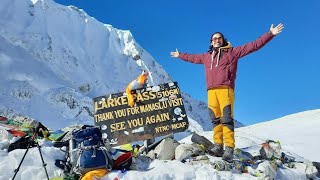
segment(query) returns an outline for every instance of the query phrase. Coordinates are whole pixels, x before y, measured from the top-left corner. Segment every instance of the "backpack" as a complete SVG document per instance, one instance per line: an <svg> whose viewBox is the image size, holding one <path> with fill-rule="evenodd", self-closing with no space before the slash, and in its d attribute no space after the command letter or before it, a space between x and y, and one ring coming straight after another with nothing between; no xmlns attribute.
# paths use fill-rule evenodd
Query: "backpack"
<svg viewBox="0 0 320 180"><path fill-rule="evenodd" d="M65 160L56 160L56 165L60 168L65 170L65 174L73 174L82 175L90 171L98 169L103 169L112 170L113 162L109 150L106 148L102 138L102 134L99 128L95 127L87 127L87 126L83 129L77 130L73 132L70 139L68 143L64 143L66 146L66 153Z"/></svg>
<svg viewBox="0 0 320 180"><path fill-rule="evenodd" d="M76 163L72 170L78 174L83 174L87 172L92 170L104 168L110 170L112 169L112 163L113 165L112 159L110 153L107 148L106 148L102 139L102 134L99 128L95 127L92 127L77 131L72 134L71 145L71 152L76 152L71 155L73 159L73 163Z"/></svg>

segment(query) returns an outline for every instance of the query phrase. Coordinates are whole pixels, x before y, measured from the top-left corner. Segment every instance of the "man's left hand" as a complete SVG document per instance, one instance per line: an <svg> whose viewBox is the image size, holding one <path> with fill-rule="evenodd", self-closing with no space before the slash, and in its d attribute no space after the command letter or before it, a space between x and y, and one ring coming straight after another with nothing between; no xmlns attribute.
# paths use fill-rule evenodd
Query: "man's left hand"
<svg viewBox="0 0 320 180"><path fill-rule="evenodd" d="M276 35L282 32L282 31L284 27L285 26L281 23L279 24L275 27L273 27L273 24L271 24L270 31L272 35Z"/></svg>

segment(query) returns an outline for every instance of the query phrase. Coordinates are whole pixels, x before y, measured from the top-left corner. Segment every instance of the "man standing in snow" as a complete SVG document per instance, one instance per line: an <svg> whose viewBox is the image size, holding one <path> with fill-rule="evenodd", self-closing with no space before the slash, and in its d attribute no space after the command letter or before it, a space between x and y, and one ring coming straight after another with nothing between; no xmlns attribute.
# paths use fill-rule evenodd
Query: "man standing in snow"
<svg viewBox="0 0 320 180"><path fill-rule="evenodd" d="M233 151L235 146L234 129L234 91L237 68L238 59L242 57L258 50L261 48L282 31L284 27L281 23L274 27L272 23L269 31L256 40L254 41L238 47L231 47L231 44L224 37L222 33L217 32L212 35L210 40L211 44L208 52L201 54L195 54L179 53L178 50L169 54L173 57L197 64L204 64L206 76L206 82L208 94L208 106L209 114L213 124L213 138L215 144L212 149L208 150L212 155L221 157L227 161L232 161L233 157ZM223 150L223 146L225 146L225 150Z"/></svg>

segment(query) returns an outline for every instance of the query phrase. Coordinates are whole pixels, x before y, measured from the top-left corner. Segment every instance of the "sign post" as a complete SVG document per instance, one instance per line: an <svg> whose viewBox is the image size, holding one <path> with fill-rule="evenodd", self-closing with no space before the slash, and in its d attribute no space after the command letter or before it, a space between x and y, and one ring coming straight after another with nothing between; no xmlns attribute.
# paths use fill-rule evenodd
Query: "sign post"
<svg viewBox="0 0 320 180"><path fill-rule="evenodd" d="M128 105L128 101L125 93L117 93L94 98L94 108L95 106L94 122L95 126L100 126L103 134L103 138L109 139L111 145L116 146L136 141L144 140L179 132L185 131L189 125L180 90L176 82L164 84L156 86L135 90L136 101L135 106L131 107Z"/></svg>

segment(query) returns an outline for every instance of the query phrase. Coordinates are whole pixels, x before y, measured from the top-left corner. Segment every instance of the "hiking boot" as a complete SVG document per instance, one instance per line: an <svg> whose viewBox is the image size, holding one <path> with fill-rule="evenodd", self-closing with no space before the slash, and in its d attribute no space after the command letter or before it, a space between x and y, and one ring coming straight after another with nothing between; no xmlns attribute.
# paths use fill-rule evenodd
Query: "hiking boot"
<svg viewBox="0 0 320 180"><path fill-rule="evenodd" d="M233 160L233 156L234 148L227 146L226 145L225 150L222 156L222 159L228 162L232 162Z"/></svg>
<svg viewBox="0 0 320 180"><path fill-rule="evenodd" d="M210 149L208 149L208 153L211 155L218 157L221 157L223 154L223 146L219 144L214 144L212 148Z"/></svg>

